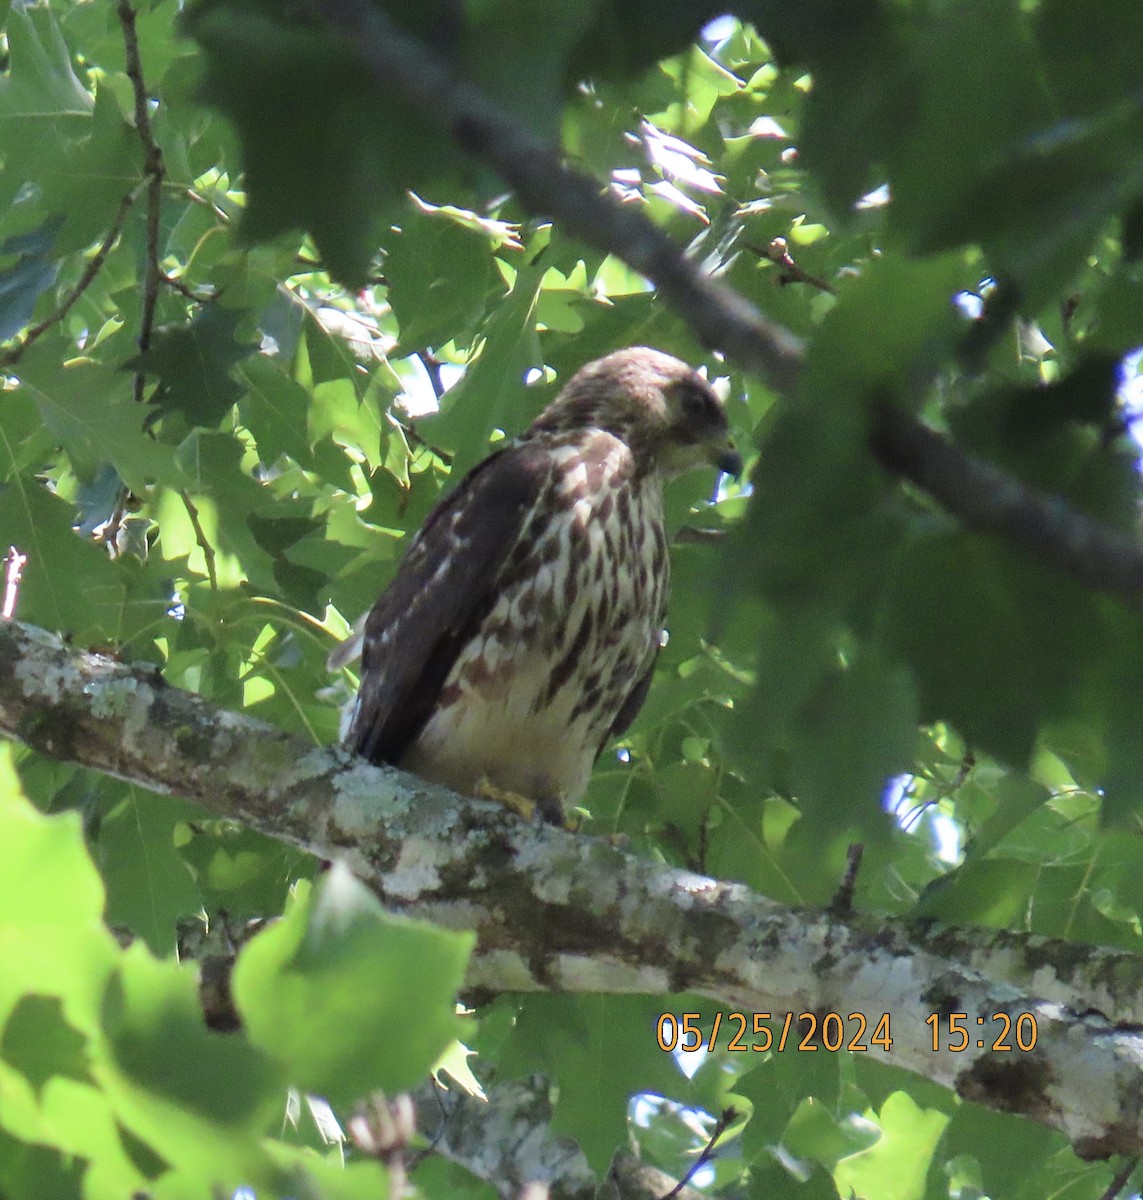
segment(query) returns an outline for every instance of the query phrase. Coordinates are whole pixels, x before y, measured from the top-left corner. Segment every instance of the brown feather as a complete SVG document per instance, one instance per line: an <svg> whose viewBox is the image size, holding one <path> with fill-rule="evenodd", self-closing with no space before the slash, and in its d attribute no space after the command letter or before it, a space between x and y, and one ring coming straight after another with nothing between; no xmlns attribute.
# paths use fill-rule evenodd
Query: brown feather
<svg viewBox="0 0 1143 1200"><path fill-rule="evenodd" d="M350 749L376 763L398 763L427 720L462 647L473 638L496 599L494 585L501 568L517 544L520 531L546 479L550 467L540 446L522 445L500 451L482 462L434 509L408 549L389 588L383 593L367 619L362 648L361 684L346 742Z"/></svg>

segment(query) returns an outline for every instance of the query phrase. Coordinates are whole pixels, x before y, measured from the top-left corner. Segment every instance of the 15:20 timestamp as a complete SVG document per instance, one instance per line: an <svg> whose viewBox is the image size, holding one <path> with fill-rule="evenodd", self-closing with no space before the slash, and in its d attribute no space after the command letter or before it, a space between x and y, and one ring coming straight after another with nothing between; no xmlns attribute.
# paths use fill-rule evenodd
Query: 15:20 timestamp
<svg viewBox="0 0 1143 1200"><path fill-rule="evenodd" d="M994 1012L990 1017L980 1016L975 1018L976 1038L968 1014L955 1012L947 1014L933 1013L924 1019L932 1031L932 1051L939 1052L942 1048L951 1052L963 1052L975 1043L976 1049L987 1049L998 1052L1017 1050L1028 1052L1035 1048L1037 1037L1037 1025L1035 1016L1025 1011L1014 1018L1003 1012Z"/></svg>

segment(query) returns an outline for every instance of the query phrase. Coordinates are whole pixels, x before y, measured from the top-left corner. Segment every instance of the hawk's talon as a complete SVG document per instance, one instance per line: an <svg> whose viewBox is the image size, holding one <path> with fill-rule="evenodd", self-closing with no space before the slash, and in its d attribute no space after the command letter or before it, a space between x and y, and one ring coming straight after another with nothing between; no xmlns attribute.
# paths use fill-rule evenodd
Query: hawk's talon
<svg viewBox="0 0 1143 1200"><path fill-rule="evenodd" d="M549 824L573 832L577 832L583 821L575 814L565 814L559 802L548 798L537 800L497 786L486 776L482 776L473 790L476 798L499 804L527 821L539 824Z"/></svg>
<svg viewBox="0 0 1143 1200"><path fill-rule="evenodd" d="M474 790L476 798L499 804L527 821L535 821L539 808L537 802L518 793L499 788L489 780L487 776L482 776L478 781Z"/></svg>
<svg viewBox="0 0 1143 1200"><path fill-rule="evenodd" d="M577 833L582 831L585 825L590 819L590 814L581 808L575 808L562 813L558 823L563 828L569 832Z"/></svg>

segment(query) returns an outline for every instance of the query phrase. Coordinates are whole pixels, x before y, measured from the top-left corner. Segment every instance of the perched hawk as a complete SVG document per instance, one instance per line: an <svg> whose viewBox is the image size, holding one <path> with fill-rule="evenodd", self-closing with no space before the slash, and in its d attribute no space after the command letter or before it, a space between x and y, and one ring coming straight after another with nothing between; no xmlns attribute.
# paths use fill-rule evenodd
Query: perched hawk
<svg viewBox="0 0 1143 1200"><path fill-rule="evenodd" d="M594 761L607 740L627 729L647 694L666 610L669 570L663 515L662 480L704 462L736 475L741 469L722 405L706 381L685 363L653 349L638 347L614 352L582 368L527 430L476 466L432 511L364 624L360 687L346 738L347 746L374 763L392 763L461 792L503 791L533 800L548 819L560 821L564 805L577 803L586 788Z"/></svg>

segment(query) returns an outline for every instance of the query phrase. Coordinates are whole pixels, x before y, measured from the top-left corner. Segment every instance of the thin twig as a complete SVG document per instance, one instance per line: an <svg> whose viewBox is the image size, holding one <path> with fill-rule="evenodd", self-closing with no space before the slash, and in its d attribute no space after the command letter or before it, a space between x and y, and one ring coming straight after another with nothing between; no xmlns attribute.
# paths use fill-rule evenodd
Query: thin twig
<svg viewBox="0 0 1143 1200"><path fill-rule="evenodd" d="M218 590L215 553L206 536L200 521L199 512L186 490L182 490L179 494L184 504L195 535L196 541L204 556L205 564L210 587L214 591Z"/></svg>
<svg viewBox="0 0 1143 1200"><path fill-rule="evenodd" d="M975 753L970 749L966 749L963 755L956 774L949 787L949 794L957 791L967 780L976 764Z"/></svg>
<svg viewBox="0 0 1143 1200"><path fill-rule="evenodd" d="M1006 336L1018 314L1018 293L1011 286L997 285L989 291L983 302L983 308L979 317L971 323L965 335L960 341L955 351L955 359L958 366L969 375L979 374L986 369L989 355L997 343Z"/></svg>
<svg viewBox="0 0 1143 1200"><path fill-rule="evenodd" d="M144 175L147 185L146 262L139 331L136 343L143 354L150 348L160 283L165 277L159 262L159 243L162 188L165 171L162 151L155 139L149 110L149 95L145 85L140 57L136 25L136 11L127 0L118 0L117 13L123 32L127 75L133 86L135 126L144 150ZM134 377L134 398L138 403L144 399L145 375L141 370Z"/></svg>
<svg viewBox="0 0 1143 1200"><path fill-rule="evenodd" d="M847 915L852 912L854 895L864 850L863 843L853 843L848 847L846 871L828 907L828 911L839 917Z"/></svg>
<svg viewBox="0 0 1143 1200"><path fill-rule="evenodd" d="M408 1148L416 1134L416 1109L412 1098L407 1092L390 1099L380 1092L375 1092L366 1103L362 1104L348 1121L347 1130L350 1139L361 1152L375 1158L386 1166L388 1177L389 1200L398 1200L405 1195L408 1176Z"/></svg>
<svg viewBox="0 0 1143 1200"><path fill-rule="evenodd" d="M799 266L790 254L787 239L779 236L772 239L764 249L751 242L744 243L747 248L761 258L774 263L779 269L779 281L782 285L793 283L803 283L835 296L838 290L828 281L821 277L809 273Z"/></svg>
<svg viewBox="0 0 1143 1200"><path fill-rule="evenodd" d="M115 505L110 516L93 537L96 542L104 545L112 558L117 557L118 553L119 537L127 507L131 499L130 489L122 482L118 489Z"/></svg>
<svg viewBox="0 0 1143 1200"><path fill-rule="evenodd" d="M217 293L212 289L204 294L200 294L180 279L172 276L164 271L160 271L161 282L179 293L194 303L201 304L217 298Z"/></svg>
<svg viewBox="0 0 1143 1200"><path fill-rule="evenodd" d="M727 534L726 529L692 526L681 526L673 537L674 544L720 544L725 541Z"/></svg>
<svg viewBox="0 0 1143 1200"><path fill-rule="evenodd" d="M115 217L96 253L91 257L79 279L62 302L50 315L28 330L19 343L0 356L0 366L8 366L16 363L29 347L42 335L65 318L70 310L94 280L119 236L135 197L134 189L122 197Z"/></svg>
<svg viewBox="0 0 1143 1200"><path fill-rule="evenodd" d="M1139 1158L1132 1157L1127 1159L1113 1177L1108 1187L1103 1194L1101 1200L1117 1200L1121 1192L1126 1185L1138 1164Z"/></svg>
<svg viewBox="0 0 1143 1200"><path fill-rule="evenodd" d="M738 1112L732 1107L728 1107L721 1112L717 1120L705 1147L683 1176L670 1191L663 1196L660 1200L673 1200L680 1195L697 1173L712 1157L716 1142L737 1118Z"/></svg>
<svg viewBox="0 0 1143 1200"><path fill-rule="evenodd" d="M0 619L11 620L15 613L18 601L19 589L23 569L29 559L23 554L14 545L9 547L5 560L5 583L2 608L0 608Z"/></svg>
<svg viewBox="0 0 1143 1200"><path fill-rule="evenodd" d="M394 420L408 442L431 453L441 460L446 466L450 466L454 456L453 452L440 448L418 431L414 424L408 419L402 420L394 415Z"/></svg>
<svg viewBox="0 0 1143 1200"><path fill-rule="evenodd" d="M419 350L414 353L422 364L428 376L435 398L439 402L444 395L445 389L441 373L441 361L428 350Z"/></svg>

